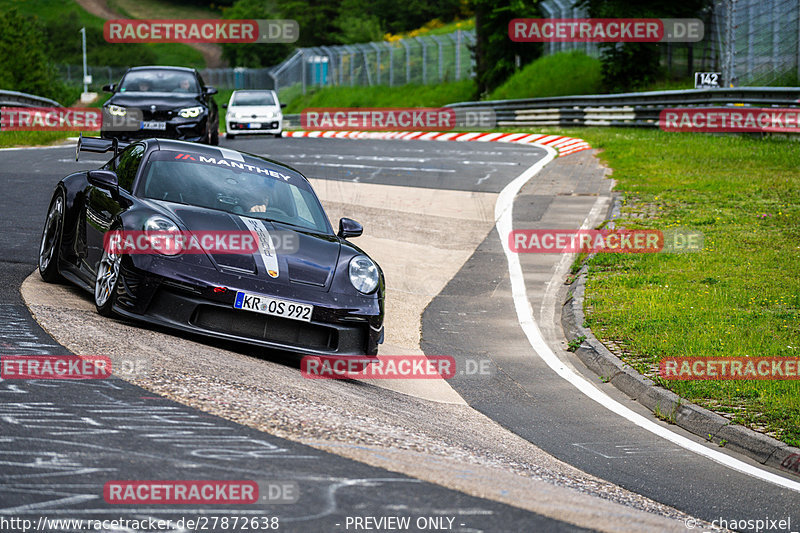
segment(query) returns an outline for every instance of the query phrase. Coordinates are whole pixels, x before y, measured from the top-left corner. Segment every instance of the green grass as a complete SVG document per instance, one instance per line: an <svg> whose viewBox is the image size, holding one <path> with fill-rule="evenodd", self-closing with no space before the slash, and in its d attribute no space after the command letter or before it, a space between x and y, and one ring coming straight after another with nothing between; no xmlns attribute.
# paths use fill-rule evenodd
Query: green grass
<svg viewBox="0 0 800 533"><path fill-rule="evenodd" d="M800 278L796 274L800 260L800 143L784 139L749 136L724 136L627 129L587 128L564 133L583 138L602 150L601 157L614 171L616 189L624 194L623 226L655 229L692 228L705 233L703 252L680 254L599 254L589 261L586 302L588 323L598 337L616 341L633 354L623 358L643 373L652 374L650 365L665 357L746 356L800 356ZM719 412L733 414L733 421L769 433L792 445L800 446L800 381L666 381L655 379L684 398Z"/></svg>
<svg viewBox="0 0 800 533"><path fill-rule="evenodd" d="M470 100L474 90L474 82L469 80L432 85L408 85L391 87L385 86L359 87L333 87L309 90L305 96L296 89L292 89L293 93L281 92L281 101L288 104L285 113L298 113L307 108L340 107L435 107L458 101Z"/></svg>
<svg viewBox="0 0 800 533"><path fill-rule="evenodd" d="M560 53L542 57L532 62L513 75L491 93L487 99L491 100L500 99L509 99L588 94L596 94L602 92L602 79L600 61L581 52L574 51Z"/></svg>
<svg viewBox="0 0 800 533"><path fill-rule="evenodd" d="M0 13L15 8L22 14L36 17L43 22L62 20L66 16L73 12L76 13L81 23L88 27L96 28L102 31L104 20L83 10L74 0L0 0ZM176 43L155 43L146 45L156 53L157 64L168 65L186 66L198 68L204 68L205 64L202 54L188 45ZM185 10L194 13L198 8L188 5L181 4L176 10ZM76 46L80 46L80 36L76 33ZM163 4L153 0L145 0L149 3ZM148 15L142 18L159 18L153 15ZM186 14L183 18L191 18ZM110 44L107 46L120 46ZM205 18L213 18L209 16Z"/></svg>
<svg viewBox="0 0 800 533"><path fill-rule="evenodd" d="M56 144L72 136L77 136L78 132L58 132L36 131L6 131L0 133L0 148L24 146L36 146Z"/></svg>

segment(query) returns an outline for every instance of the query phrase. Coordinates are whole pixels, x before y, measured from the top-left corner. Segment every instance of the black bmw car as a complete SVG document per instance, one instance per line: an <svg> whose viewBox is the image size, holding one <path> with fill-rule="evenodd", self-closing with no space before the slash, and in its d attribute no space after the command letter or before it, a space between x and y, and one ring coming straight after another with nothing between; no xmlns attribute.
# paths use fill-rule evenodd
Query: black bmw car
<svg viewBox="0 0 800 533"><path fill-rule="evenodd" d="M97 311L104 315L118 315L204 335L314 355L374 355L383 339L384 279L380 267L348 239L362 234L362 227L354 220L342 218L336 233L307 179L296 170L274 161L236 151L173 140L147 139L125 145L115 140L81 138L77 151L114 152L114 158L100 169L74 173L59 181L50 204L40 246L39 270L43 279L52 283L64 278L93 293ZM252 235L259 245L248 250L222 250L205 241L206 235ZM202 249L191 251L185 243L175 247L156 246L155 239L165 235L203 236ZM126 253L123 247L109 245L109 235L126 235L148 249L149 253ZM273 247L277 235L291 245Z"/></svg>
<svg viewBox="0 0 800 533"><path fill-rule="evenodd" d="M103 106L103 127L101 133L102 138L117 138L124 140L154 137L175 139L217 145L219 138L219 121L217 105L212 96L218 92L214 87L205 85L201 75L194 69L178 67L136 67L128 70L117 85L107 85L102 89L113 94ZM109 127L108 124L123 124L123 127Z"/></svg>

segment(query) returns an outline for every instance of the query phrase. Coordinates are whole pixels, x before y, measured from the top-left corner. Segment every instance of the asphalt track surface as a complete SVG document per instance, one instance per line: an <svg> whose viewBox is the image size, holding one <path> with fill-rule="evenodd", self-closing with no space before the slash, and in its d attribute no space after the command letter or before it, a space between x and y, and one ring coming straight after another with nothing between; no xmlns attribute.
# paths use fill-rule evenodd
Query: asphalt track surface
<svg viewBox="0 0 800 533"><path fill-rule="evenodd" d="M0 481L0 518L23 520L85 518L115 520L171 519L176 526L171 531L181 531L179 519L226 517L279 518L281 531L348 531L348 517L410 516L413 532L419 519L434 518L450 531L581 531L575 526L493 501L485 500L367 465L247 428L156 396L140 388L115 378L101 381L0 381ZM74 147L0 151L0 221L5 229L0 236L0 317L0 355L68 354L35 323L20 298L19 287L36 265L41 228L54 184L67 173L101 165L101 157L91 154L74 163ZM232 506L139 506L107 505L103 500L103 486L109 480L164 480L169 479L257 480L261 485L295 481L302 497L295 503L272 503ZM20 521L0 523L2 532L21 530ZM407 170L391 168L387 180L411 173ZM344 169L333 172L335 179L348 177ZM283 150L286 139L268 145ZM63 525L50 531L79 530ZM212 531L227 531L219 521ZM420 522L421 530L430 530L432 525ZM296 145L297 153L312 147Z"/></svg>
<svg viewBox="0 0 800 533"><path fill-rule="evenodd" d="M105 383L1 382L2 408L0 516L40 516L55 508L61 516L119 515L120 508L106 505L98 495L108 479L183 479L202 478L240 479L297 480L304 498L302 507L273 505L267 508L293 526L287 530L335 530L348 514L385 515L392 505L406 505L410 516L441 516L443 508L459 516L465 530L508 531L567 529L571 526L493 502L475 498L257 432L162 399L117 379ZM450 383L471 406L560 459L590 473L705 520L786 518L799 525L798 494L742 474L659 439L583 396L538 359L520 329L508 289L508 270L497 233L493 231L423 315L423 347L427 353L490 358L495 369L490 378L456 378ZM483 143L258 138L223 141L223 145L283 160L314 178L496 193L545 154L541 148ZM102 159L90 153L79 165L71 161L73 148L0 151L1 219L6 230L0 236L0 311L5 320L0 331L0 354L65 353L32 321L17 292L22 281L35 268L38 239L54 182L70 171L98 167ZM555 228L579 226L603 188L578 172L570 184L548 180L547 167L522 190L514 205L514 226L529 228L534 221ZM530 286L549 279L550 270L527 260L522 265ZM199 445L180 445L168 432L184 426ZM129 515L182 516L175 510L128 510ZM637 411L650 415L608 385L602 390ZM220 450L241 441L243 451L225 455ZM581 372L583 365L572 357L568 362ZM99 426L87 430L86 417ZM673 431L700 440L672 426Z"/></svg>

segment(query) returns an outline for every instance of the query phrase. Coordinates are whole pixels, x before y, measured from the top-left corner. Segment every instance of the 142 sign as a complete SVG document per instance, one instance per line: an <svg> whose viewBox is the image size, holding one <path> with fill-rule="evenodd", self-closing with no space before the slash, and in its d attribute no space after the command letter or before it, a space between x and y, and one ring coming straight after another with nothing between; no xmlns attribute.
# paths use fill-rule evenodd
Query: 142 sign
<svg viewBox="0 0 800 533"><path fill-rule="evenodd" d="M722 77L720 72L695 72L695 88L720 88L721 77Z"/></svg>

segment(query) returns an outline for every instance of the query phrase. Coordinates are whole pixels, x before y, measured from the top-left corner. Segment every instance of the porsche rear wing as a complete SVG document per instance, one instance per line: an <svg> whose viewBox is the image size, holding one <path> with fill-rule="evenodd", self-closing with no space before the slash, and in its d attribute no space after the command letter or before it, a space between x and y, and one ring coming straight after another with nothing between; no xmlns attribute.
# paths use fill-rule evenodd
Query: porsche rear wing
<svg viewBox="0 0 800 533"><path fill-rule="evenodd" d="M116 157L116 155L130 144L129 142L120 141L115 138L109 139L94 137L84 137L80 133L76 148L76 161L78 161L80 152L86 152L103 153L113 151L113 157Z"/></svg>

